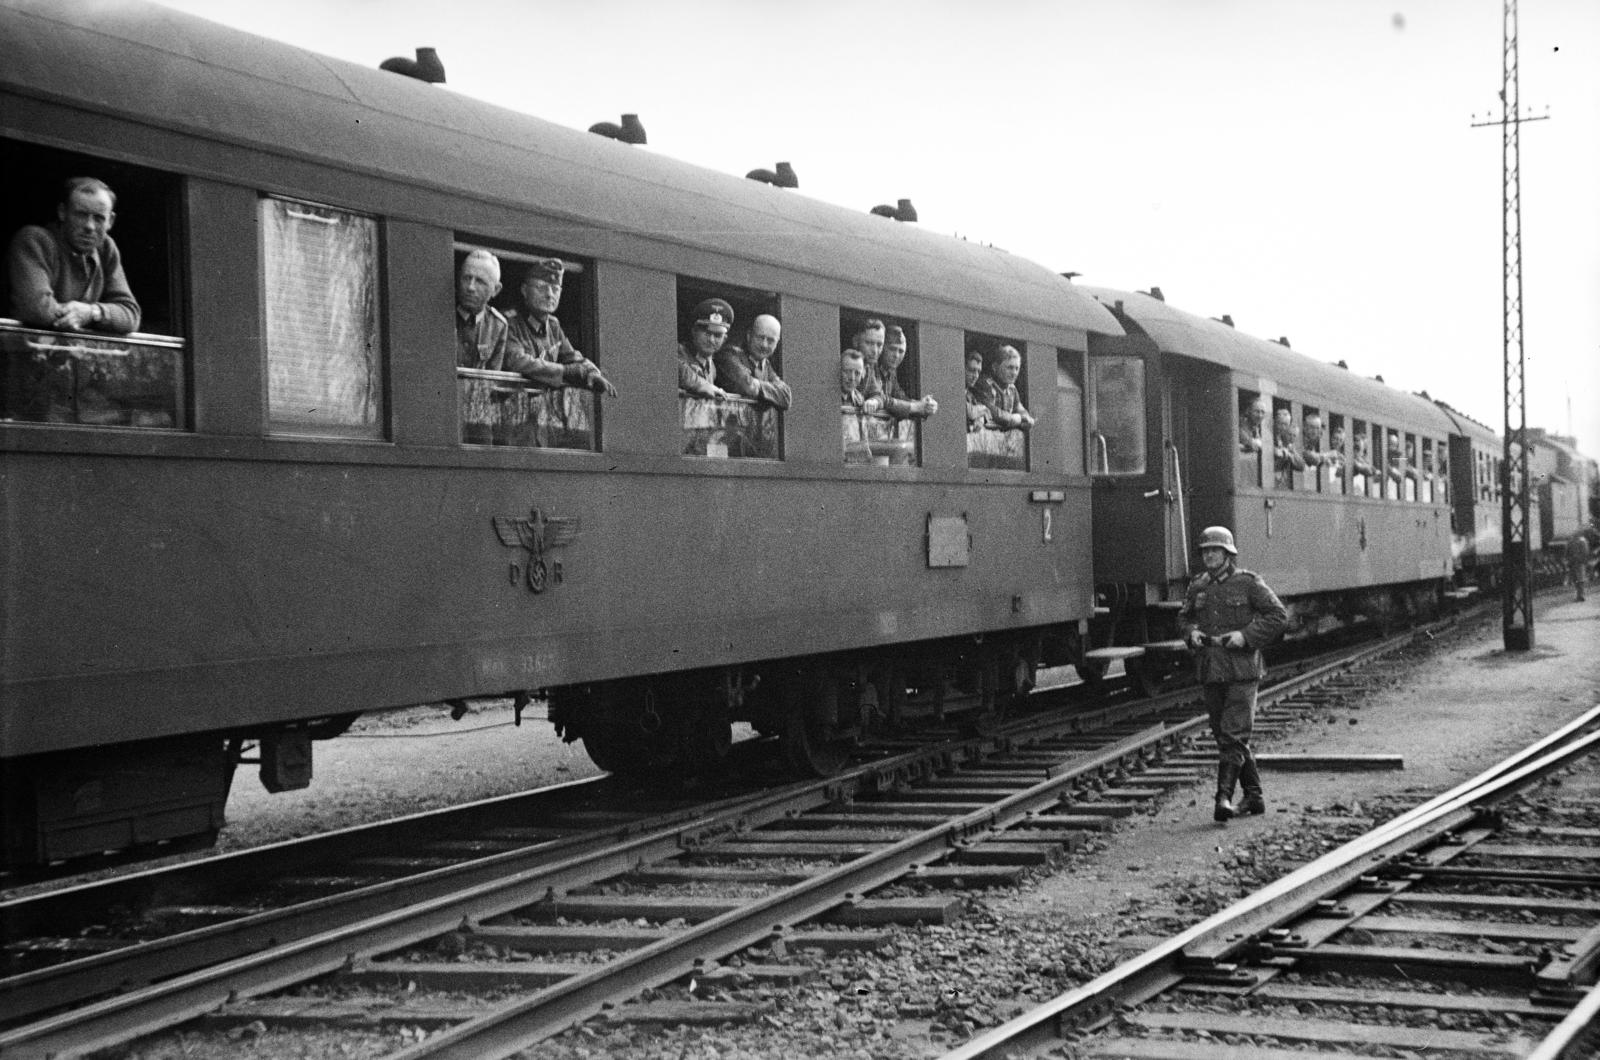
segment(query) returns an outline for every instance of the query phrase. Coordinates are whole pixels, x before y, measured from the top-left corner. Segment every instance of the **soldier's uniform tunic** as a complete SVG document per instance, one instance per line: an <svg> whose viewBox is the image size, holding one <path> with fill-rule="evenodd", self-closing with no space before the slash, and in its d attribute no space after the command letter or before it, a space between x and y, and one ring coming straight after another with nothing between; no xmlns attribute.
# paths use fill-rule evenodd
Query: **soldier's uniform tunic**
<svg viewBox="0 0 1600 1060"><path fill-rule="evenodd" d="M1196 629L1214 640L1234 631L1242 632L1247 647L1233 650L1211 642L1196 651L1196 664L1220 761L1247 776L1247 790L1253 786L1254 760L1249 748L1258 686L1265 669L1260 650L1288 626L1288 612L1268 585L1255 573L1228 563L1217 572L1207 571L1191 580L1179 618L1180 634L1187 640Z"/></svg>

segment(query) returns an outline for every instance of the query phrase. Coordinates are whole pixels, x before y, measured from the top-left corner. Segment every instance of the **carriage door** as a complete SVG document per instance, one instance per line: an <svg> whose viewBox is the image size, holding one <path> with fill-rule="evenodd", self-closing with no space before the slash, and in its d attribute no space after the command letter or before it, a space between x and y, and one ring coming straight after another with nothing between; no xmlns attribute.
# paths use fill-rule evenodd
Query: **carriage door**
<svg viewBox="0 0 1600 1060"><path fill-rule="evenodd" d="M1188 480L1189 429L1190 403L1174 397L1174 388L1182 384L1174 379L1176 365L1172 357L1163 357L1160 362L1158 419L1161 468L1161 492L1165 548L1165 576L1168 587L1177 585L1177 598L1181 597L1190 573L1190 546L1187 529L1189 493L1193 487Z"/></svg>

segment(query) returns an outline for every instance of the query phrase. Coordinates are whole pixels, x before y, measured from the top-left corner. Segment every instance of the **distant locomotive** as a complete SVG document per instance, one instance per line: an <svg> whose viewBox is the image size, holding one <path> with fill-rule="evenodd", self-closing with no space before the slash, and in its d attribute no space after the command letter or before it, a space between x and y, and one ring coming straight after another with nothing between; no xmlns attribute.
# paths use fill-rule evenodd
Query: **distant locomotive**
<svg viewBox="0 0 1600 1060"><path fill-rule="evenodd" d="M5 489L0 711L6 861L24 865L215 833L245 743L259 744L263 783L277 791L310 783L312 741L337 736L361 712L480 696L544 694L556 729L609 770L692 771L719 759L737 721L777 738L798 771L826 775L871 731L932 716L980 726L1030 687L1038 667L1071 662L1092 681L1116 658L1147 685L1177 665L1169 628L1200 526L1233 525L1248 561L1294 602L1302 631L1333 621L1428 611L1450 584L1473 520L1460 517L1465 446L1494 447L1436 406L1136 294L1087 289L1008 254L730 177L157 8L3 0L0 163L25 186L0 206L5 234L52 217L61 179L88 173L118 191L116 236L145 330L125 338L0 323L0 477ZM563 329L618 387L617 397L533 385L510 373L457 367L451 286L458 265L477 247L500 258L506 309L539 260L564 262ZM782 319L781 370L795 397L787 410L678 393L676 347L700 302L725 298L739 330L759 313ZM868 318L905 330L907 390L936 395L944 408L925 422L865 414L838 401L840 349ZM1253 400L1342 427L1345 467L1371 447L1361 482L1302 470L1280 480L1269 456L1239 452L1240 409ZM992 358L1006 346L1022 352L1021 397L1038 421L1030 430L970 429L960 409L969 350Z"/></svg>

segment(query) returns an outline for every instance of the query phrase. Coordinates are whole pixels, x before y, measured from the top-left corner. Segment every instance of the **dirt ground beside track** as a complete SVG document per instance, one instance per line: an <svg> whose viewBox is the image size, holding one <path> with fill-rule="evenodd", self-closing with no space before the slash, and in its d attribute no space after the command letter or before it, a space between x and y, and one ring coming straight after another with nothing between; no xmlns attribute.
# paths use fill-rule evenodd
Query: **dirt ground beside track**
<svg viewBox="0 0 1600 1060"><path fill-rule="evenodd" d="M1164 799L1138 827L1118 830L1102 853L1076 873L1055 875L1035 890L1012 897L1007 903L1019 911L1072 917L1087 923L1122 920L1146 905L1159 905L1178 888L1202 884L1212 887L1240 870L1232 852L1257 840L1331 832L1332 826L1370 821L1375 804L1400 812L1472 777L1600 702L1600 601L1594 593L1582 604L1565 595L1544 600L1535 613L1535 651L1505 652L1499 614L1481 623L1467 640L1427 661L1415 675L1351 707L1318 711L1280 736L1257 740L1257 750L1281 754L1355 755L1394 754L1404 756L1403 770L1378 772L1263 772L1269 813L1219 826L1210 821L1212 784L1204 783Z"/></svg>
<svg viewBox="0 0 1600 1060"><path fill-rule="evenodd" d="M457 722L442 704L362 717L342 738L315 743L314 778L309 788L273 795L263 790L253 769L243 766L236 777L227 807L227 823L217 849L236 850L303 835L594 776L600 773L579 744L564 744L554 733L538 703L529 706L519 727L514 725L510 699L472 700L468 714Z"/></svg>

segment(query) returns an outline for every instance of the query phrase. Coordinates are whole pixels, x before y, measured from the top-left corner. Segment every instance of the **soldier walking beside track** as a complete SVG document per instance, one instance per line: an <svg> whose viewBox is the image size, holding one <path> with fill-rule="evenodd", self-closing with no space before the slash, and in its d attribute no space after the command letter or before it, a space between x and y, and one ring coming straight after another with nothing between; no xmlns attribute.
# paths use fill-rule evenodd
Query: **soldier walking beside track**
<svg viewBox="0 0 1600 1060"><path fill-rule="evenodd" d="M1238 813L1261 814L1266 810L1259 772L1250 745L1258 687L1264 666L1260 649L1276 638L1288 625L1288 611L1259 575L1236 566L1237 551L1232 533L1223 526L1205 528L1196 544L1206 570L1191 581L1179 617L1180 634L1193 651L1219 759L1213 820L1223 824ZM1232 802L1235 784L1242 782L1244 798L1238 810Z"/></svg>

